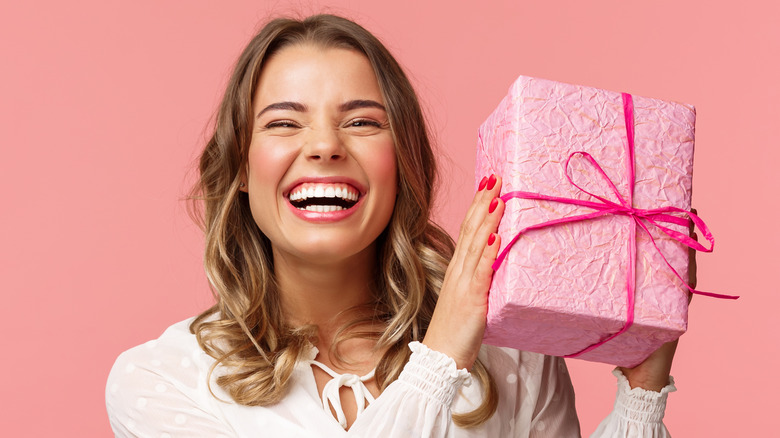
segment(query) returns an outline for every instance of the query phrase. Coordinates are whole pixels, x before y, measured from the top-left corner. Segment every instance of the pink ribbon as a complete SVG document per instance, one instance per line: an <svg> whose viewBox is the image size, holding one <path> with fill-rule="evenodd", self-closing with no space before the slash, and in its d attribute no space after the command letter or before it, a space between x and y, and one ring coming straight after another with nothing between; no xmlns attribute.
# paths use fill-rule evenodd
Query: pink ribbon
<svg viewBox="0 0 780 438"><path fill-rule="evenodd" d="M514 244L521 236L529 231L567 223L582 221L612 215L624 215L632 218L628 251L627 288L627 312L626 321L621 330L582 350L563 357L575 357L590 351L600 346L628 330L634 321L634 304L636 268L636 237L637 227L641 228L650 238L651 242L669 268L691 293L724 299L736 299L740 297L694 290L671 265L658 247L647 225L652 225L675 240L697 251L712 252L715 240L706 225L696 214L676 207L666 207L651 209L639 209L633 207L633 192L635 184L634 132L633 100L630 94L622 93L624 112L627 134L627 145L626 176L629 188L628 199L624 199L614 184L594 158L586 152L581 151L570 154L565 165L565 174L567 179L574 187L598 200L599 202L549 196L541 194L521 191L508 192L500 197L505 202L515 198L550 201L581 206L593 209L591 213L557 219L527 227L519 231L500 253L493 265L493 269L497 270ZM615 195L619 202L614 202L587 191L575 183L569 175L569 164L574 156L581 156L591 164ZM709 249L687 235L663 226L659 222L671 223L684 226L689 226L689 219L676 216L669 213L680 213L686 215L701 232L703 236L710 244Z"/></svg>

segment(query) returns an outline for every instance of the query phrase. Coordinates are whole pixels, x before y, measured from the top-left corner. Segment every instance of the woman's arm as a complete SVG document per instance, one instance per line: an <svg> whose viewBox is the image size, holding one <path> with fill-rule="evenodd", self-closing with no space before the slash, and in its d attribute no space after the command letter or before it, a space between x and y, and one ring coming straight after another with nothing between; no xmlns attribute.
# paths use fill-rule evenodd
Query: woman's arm
<svg viewBox="0 0 780 438"><path fill-rule="evenodd" d="M498 253L500 239L496 233L499 223L504 211L504 202L499 198L501 179L492 175L483 179L463 222L453 257L448 267L435 310L423 341L425 345L454 359L459 368L471 369L477 357L481 345L486 323L488 300L488 292L493 274L492 265Z"/></svg>

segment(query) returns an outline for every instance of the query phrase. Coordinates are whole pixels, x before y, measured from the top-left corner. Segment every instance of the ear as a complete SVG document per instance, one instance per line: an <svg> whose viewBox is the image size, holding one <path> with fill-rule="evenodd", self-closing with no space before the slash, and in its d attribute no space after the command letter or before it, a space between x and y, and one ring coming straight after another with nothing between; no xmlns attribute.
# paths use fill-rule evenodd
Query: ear
<svg viewBox="0 0 780 438"><path fill-rule="evenodd" d="M246 167L245 169L242 169L239 175L239 191L246 193L248 192L247 177Z"/></svg>

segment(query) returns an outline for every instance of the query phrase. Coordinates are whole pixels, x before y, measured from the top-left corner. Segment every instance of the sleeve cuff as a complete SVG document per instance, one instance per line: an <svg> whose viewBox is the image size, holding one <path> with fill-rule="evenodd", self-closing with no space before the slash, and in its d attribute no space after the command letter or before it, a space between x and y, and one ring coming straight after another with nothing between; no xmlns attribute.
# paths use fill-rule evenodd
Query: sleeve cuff
<svg viewBox="0 0 780 438"><path fill-rule="evenodd" d="M669 376L669 383L660 392L652 391L637 387L632 389L627 379L619 369L614 369L613 373L616 377L618 386L617 395L615 403L615 413L632 422L649 423L660 423L664 416L668 394L676 390L673 377Z"/></svg>
<svg viewBox="0 0 780 438"><path fill-rule="evenodd" d="M408 345L412 352L411 356L401 373L398 380L409 385L421 393L438 401L446 406L450 406L456 393L461 386L469 386L471 382L471 374L465 369L458 369L453 359L442 353L430 349L420 342L412 342Z"/></svg>

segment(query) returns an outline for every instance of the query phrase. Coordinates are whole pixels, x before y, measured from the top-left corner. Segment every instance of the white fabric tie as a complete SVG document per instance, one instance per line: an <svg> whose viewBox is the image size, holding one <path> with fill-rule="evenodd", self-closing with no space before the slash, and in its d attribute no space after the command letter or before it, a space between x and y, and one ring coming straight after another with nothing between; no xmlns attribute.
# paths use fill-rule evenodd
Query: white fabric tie
<svg viewBox="0 0 780 438"><path fill-rule="evenodd" d="M332 414L331 407L336 414L336 418L340 425L346 430L347 424L346 417L341 404L339 389L343 386L351 388L354 395L357 408L357 417L361 414L366 406L366 402L370 403L374 402L374 398L364 383L374 377L375 369L361 377L354 374L338 374L325 365L315 360L311 360L310 363L317 366L331 376L331 380L327 382L323 389L321 398L324 411Z"/></svg>

